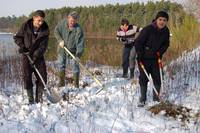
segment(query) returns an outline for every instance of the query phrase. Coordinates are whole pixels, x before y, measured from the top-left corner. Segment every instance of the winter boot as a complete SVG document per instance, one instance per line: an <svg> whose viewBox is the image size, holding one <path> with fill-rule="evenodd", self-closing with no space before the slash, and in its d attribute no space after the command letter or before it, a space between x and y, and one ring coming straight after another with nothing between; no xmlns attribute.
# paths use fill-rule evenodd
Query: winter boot
<svg viewBox="0 0 200 133"><path fill-rule="evenodd" d="M141 94L140 99L140 103L145 103L146 99L147 87L148 86L140 86L140 90Z"/></svg>
<svg viewBox="0 0 200 133"><path fill-rule="evenodd" d="M159 98L154 90L153 91L153 101L158 102L160 102L160 98ZM159 95L160 93L160 86L158 85L156 85L155 88L157 91Z"/></svg>
<svg viewBox="0 0 200 133"><path fill-rule="evenodd" d="M31 89L27 89L27 93L28 99L30 105L33 104L34 104L33 90L32 87Z"/></svg>
<svg viewBox="0 0 200 133"><path fill-rule="evenodd" d="M140 107L144 107L145 105L145 101L139 101L138 105L136 106Z"/></svg>
<svg viewBox="0 0 200 133"><path fill-rule="evenodd" d="M74 82L74 86L77 88L79 88L79 73L75 73L73 76Z"/></svg>
<svg viewBox="0 0 200 133"><path fill-rule="evenodd" d="M57 86L62 87L65 85L65 71L60 71L59 74L59 85Z"/></svg>
<svg viewBox="0 0 200 133"><path fill-rule="evenodd" d="M133 79L134 77L134 68L131 68L130 71L130 79Z"/></svg>
<svg viewBox="0 0 200 133"><path fill-rule="evenodd" d="M124 68L123 69L123 73L122 77L125 78L129 77L127 76L128 72L128 70Z"/></svg>

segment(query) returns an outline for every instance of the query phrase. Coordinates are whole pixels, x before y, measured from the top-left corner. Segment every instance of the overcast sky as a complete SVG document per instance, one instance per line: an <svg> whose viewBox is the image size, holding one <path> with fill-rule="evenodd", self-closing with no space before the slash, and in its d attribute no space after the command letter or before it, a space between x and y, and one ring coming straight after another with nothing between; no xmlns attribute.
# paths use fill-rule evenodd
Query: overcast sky
<svg viewBox="0 0 200 133"><path fill-rule="evenodd" d="M132 2L138 2L136 1L144 2L148 0L0 0L0 17L5 16L9 16L16 15L14 16L28 15L33 11L39 9L44 9L65 7L86 6L106 4L114 4L118 3L120 4L124 4Z"/></svg>

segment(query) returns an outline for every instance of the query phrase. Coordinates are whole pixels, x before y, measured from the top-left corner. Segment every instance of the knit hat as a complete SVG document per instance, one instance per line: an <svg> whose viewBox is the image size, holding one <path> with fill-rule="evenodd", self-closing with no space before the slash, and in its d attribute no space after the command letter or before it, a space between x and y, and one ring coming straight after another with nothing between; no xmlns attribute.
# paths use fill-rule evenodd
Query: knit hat
<svg viewBox="0 0 200 133"><path fill-rule="evenodd" d="M75 20L79 19L79 14L75 11L73 11L69 13L68 16L70 16L75 19L77 19Z"/></svg>
<svg viewBox="0 0 200 133"><path fill-rule="evenodd" d="M169 16L167 12L163 11L159 11L156 16L155 19L156 21L159 17L163 17L167 19L167 22L169 20Z"/></svg>

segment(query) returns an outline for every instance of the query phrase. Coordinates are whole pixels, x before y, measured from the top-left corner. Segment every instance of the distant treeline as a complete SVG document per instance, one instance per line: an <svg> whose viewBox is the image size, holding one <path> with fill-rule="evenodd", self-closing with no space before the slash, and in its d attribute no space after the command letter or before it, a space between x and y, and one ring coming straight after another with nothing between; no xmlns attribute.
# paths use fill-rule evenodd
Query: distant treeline
<svg viewBox="0 0 200 133"><path fill-rule="evenodd" d="M136 2L138 3L132 3L124 5L120 5L118 4L114 5L110 5L110 4L104 6L102 5L98 6L82 7L83 6L72 8L68 7L64 7L59 9L49 9L45 10L46 14L46 20L50 27L51 31L53 31L56 24L63 18L71 11L73 10L77 11L80 15L80 19L79 22L82 26L85 32L88 36L101 36L111 36L115 34L116 30L119 25L122 18L127 18L131 22L129 23L135 24L142 27L150 23L155 16L155 15L159 10L163 10L167 11L170 15L170 17L174 24L180 24L182 21L185 15L186 15L181 5L174 3L163 1L159 1L161 2L148 2L147 4ZM13 32L14 31L19 28L19 27L28 17L24 16L18 17L13 16L11 17L4 17L0 18L0 29L7 29L5 28L12 29ZM31 14L28 16L31 17Z"/></svg>

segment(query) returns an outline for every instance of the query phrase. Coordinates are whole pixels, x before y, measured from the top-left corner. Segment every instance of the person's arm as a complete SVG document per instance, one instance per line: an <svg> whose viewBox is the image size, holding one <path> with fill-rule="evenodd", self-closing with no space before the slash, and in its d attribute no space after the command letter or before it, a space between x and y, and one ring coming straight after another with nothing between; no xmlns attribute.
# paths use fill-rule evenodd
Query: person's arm
<svg viewBox="0 0 200 133"><path fill-rule="evenodd" d="M84 38L84 34L81 28L79 28L78 31L77 39L76 42L77 40L76 45L76 49L77 49L76 53L76 57L80 58L82 55L84 51L84 43L85 39Z"/></svg>
<svg viewBox="0 0 200 133"><path fill-rule="evenodd" d="M159 52L161 56L165 53L169 46L170 42L170 34L169 30L167 30L166 37L166 39L162 45L158 52Z"/></svg>
<svg viewBox="0 0 200 133"><path fill-rule="evenodd" d="M62 26L62 22L61 22L57 24L55 28L54 33L55 37L59 43L62 41L63 41L62 34L61 36Z"/></svg>
<svg viewBox="0 0 200 133"><path fill-rule="evenodd" d="M138 59L138 60L142 60L143 58L145 44L148 37L148 31L149 33L148 28L149 27L147 27L143 29L140 33L135 42L135 46Z"/></svg>
<svg viewBox="0 0 200 133"><path fill-rule="evenodd" d="M24 34L25 28L24 30L25 24L23 24L18 31L13 37L14 41L20 48L25 47L24 40Z"/></svg>

